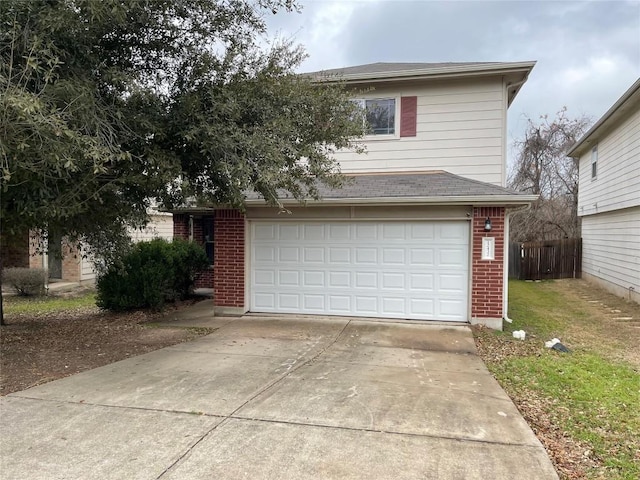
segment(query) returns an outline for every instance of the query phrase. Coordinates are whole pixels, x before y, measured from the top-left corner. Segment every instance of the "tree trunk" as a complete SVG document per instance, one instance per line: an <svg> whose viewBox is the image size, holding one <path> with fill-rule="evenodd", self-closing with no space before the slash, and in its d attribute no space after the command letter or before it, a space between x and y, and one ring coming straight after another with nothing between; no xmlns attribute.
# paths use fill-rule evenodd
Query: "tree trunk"
<svg viewBox="0 0 640 480"><path fill-rule="evenodd" d="M0 326L3 326L7 324L5 324L3 308L3 303L2 284L3 268L4 268L2 259L2 255L0 255ZM1 249L2 242L1 229L1 225L0 227L0 247Z"/></svg>

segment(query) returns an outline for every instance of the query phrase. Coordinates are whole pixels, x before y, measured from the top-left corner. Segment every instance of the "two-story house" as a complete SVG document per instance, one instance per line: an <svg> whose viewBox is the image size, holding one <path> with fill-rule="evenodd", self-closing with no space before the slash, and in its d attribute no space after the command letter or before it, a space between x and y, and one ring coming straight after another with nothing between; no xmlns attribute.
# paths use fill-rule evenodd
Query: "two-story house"
<svg viewBox="0 0 640 480"><path fill-rule="evenodd" d="M579 160L578 214L582 220L583 258L582 270L584 278L600 285L614 293L640 303L640 80L639 78L569 151L567 155Z"/></svg>
<svg viewBox="0 0 640 480"><path fill-rule="evenodd" d="M216 312L241 314L247 312L335 315L480 323L501 329L507 306L507 254L509 214L530 204L536 197L506 190L506 111L528 76L535 62L511 63L377 63L312 74L318 82L345 82L365 111L369 133L364 139L366 154L344 151L335 154L343 172L354 180L340 190L323 189L321 201L310 201L304 206L282 199L291 214L283 215L275 208L267 207L257 194L248 194L245 214L230 209L187 210L174 214L174 235L212 242L213 268L200 285L213 287Z"/></svg>

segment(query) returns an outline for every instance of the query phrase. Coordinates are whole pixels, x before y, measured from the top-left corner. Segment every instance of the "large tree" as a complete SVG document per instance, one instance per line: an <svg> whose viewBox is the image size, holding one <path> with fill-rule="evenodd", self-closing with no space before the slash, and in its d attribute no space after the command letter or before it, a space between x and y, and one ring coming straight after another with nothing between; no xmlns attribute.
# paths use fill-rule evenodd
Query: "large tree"
<svg viewBox="0 0 640 480"><path fill-rule="evenodd" d="M5 0L0 3L0 111L1 231L10 235L31 230L52 231L80 240L104 253L129 227L144 224L149 198L158 198L169 208L189 197L241 207L246 189L258 190L269 203L277 204L277 190L284 187L300 199L317 195L317 181L337 186L343 180L331 153L337 148L353 146L352 139L361 133L346 92L338 86L317 86L310 78L293 73L305 55L299 48L286 43L268 42L264 16L299 8L293 0Z"/></svg>
<svg viewBox="0 0 640 480"><path fill-rule="evenodd" d="M564 238L580 237L580 226L577 214L578 186L578 165L577 160L567 157L566 152L585 132L590 123L588 117L568 118L565 107L552 119L544 115L537 123L528 118L528 126L522 139L516 141L515 146L518 151L517 157L510 174L508 185L516 190L539 195L539 199L527 210L514 216L511 223L510 232L511 240L522 242Z"/></svg>

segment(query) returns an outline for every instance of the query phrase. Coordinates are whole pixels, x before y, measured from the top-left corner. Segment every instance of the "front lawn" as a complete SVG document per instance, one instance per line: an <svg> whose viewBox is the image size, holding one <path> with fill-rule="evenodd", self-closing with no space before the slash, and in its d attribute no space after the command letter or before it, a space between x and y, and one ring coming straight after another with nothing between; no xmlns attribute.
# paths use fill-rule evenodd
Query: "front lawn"
<svg viewBox="0 0 640 480"><path fill-rule="evenodd" d="M640 306L615 297L580 280L564 280L543 282L510 282L509 316L514 320L502 334L482 328L474 329L479 351L491 371L512 398L547 449L561 477L572 478L640 479ZM558 337L573 353L566 354L545 348L544 341ZM516 340L510 335L513 330L525 330L527 337L525 341Z"/></svg>
<svg viewBox="0 0 640 480"><path fill-rule="evenodd" d="M25 297L8 296L4 298L5 326L0 327L0 395L5 395L66 376L198 337L210 333L213 329L201 328L182 328L175 326L158 328L156 322L163 318L161 313L140 311L113 313L99 310L95 304L95 293L79 291L40 297ZM186 302L169 306L168 310L187 307L192 302Z"/></svg>

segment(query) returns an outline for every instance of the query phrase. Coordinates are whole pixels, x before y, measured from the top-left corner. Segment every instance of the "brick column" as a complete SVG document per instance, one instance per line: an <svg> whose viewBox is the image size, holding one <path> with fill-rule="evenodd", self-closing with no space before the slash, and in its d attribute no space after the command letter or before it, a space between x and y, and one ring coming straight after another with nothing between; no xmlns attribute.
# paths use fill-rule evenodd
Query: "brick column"
<svg viewBox="0 0 640 480"><path fill-rule="evenodd" d="M483 323L494 328L502 328L504 275L504 254L505 240L504 236L505 218L505 207L475 207L473 213L473 238L472 261L472 323ZM482 260L482 240L485 236L495 238L495 260ZM488 216L491 221L492 229L489 233L484 230L485 221Z"/></svg>
<svg viewBox="0 0 640 480"><path fill-rule="evenodd" d="M188 240L189 236L189 222L188 215L184 214L173 214L173 234L174 238L178 238Z"/></svg>
<svg viewBox="0 0 640 480"><path fill-rule="evenodd" d="M245 297L245 222L244 215L237 210L216 210L214 221L214 301L216 309L236 313L244 313Z"/></svg>

